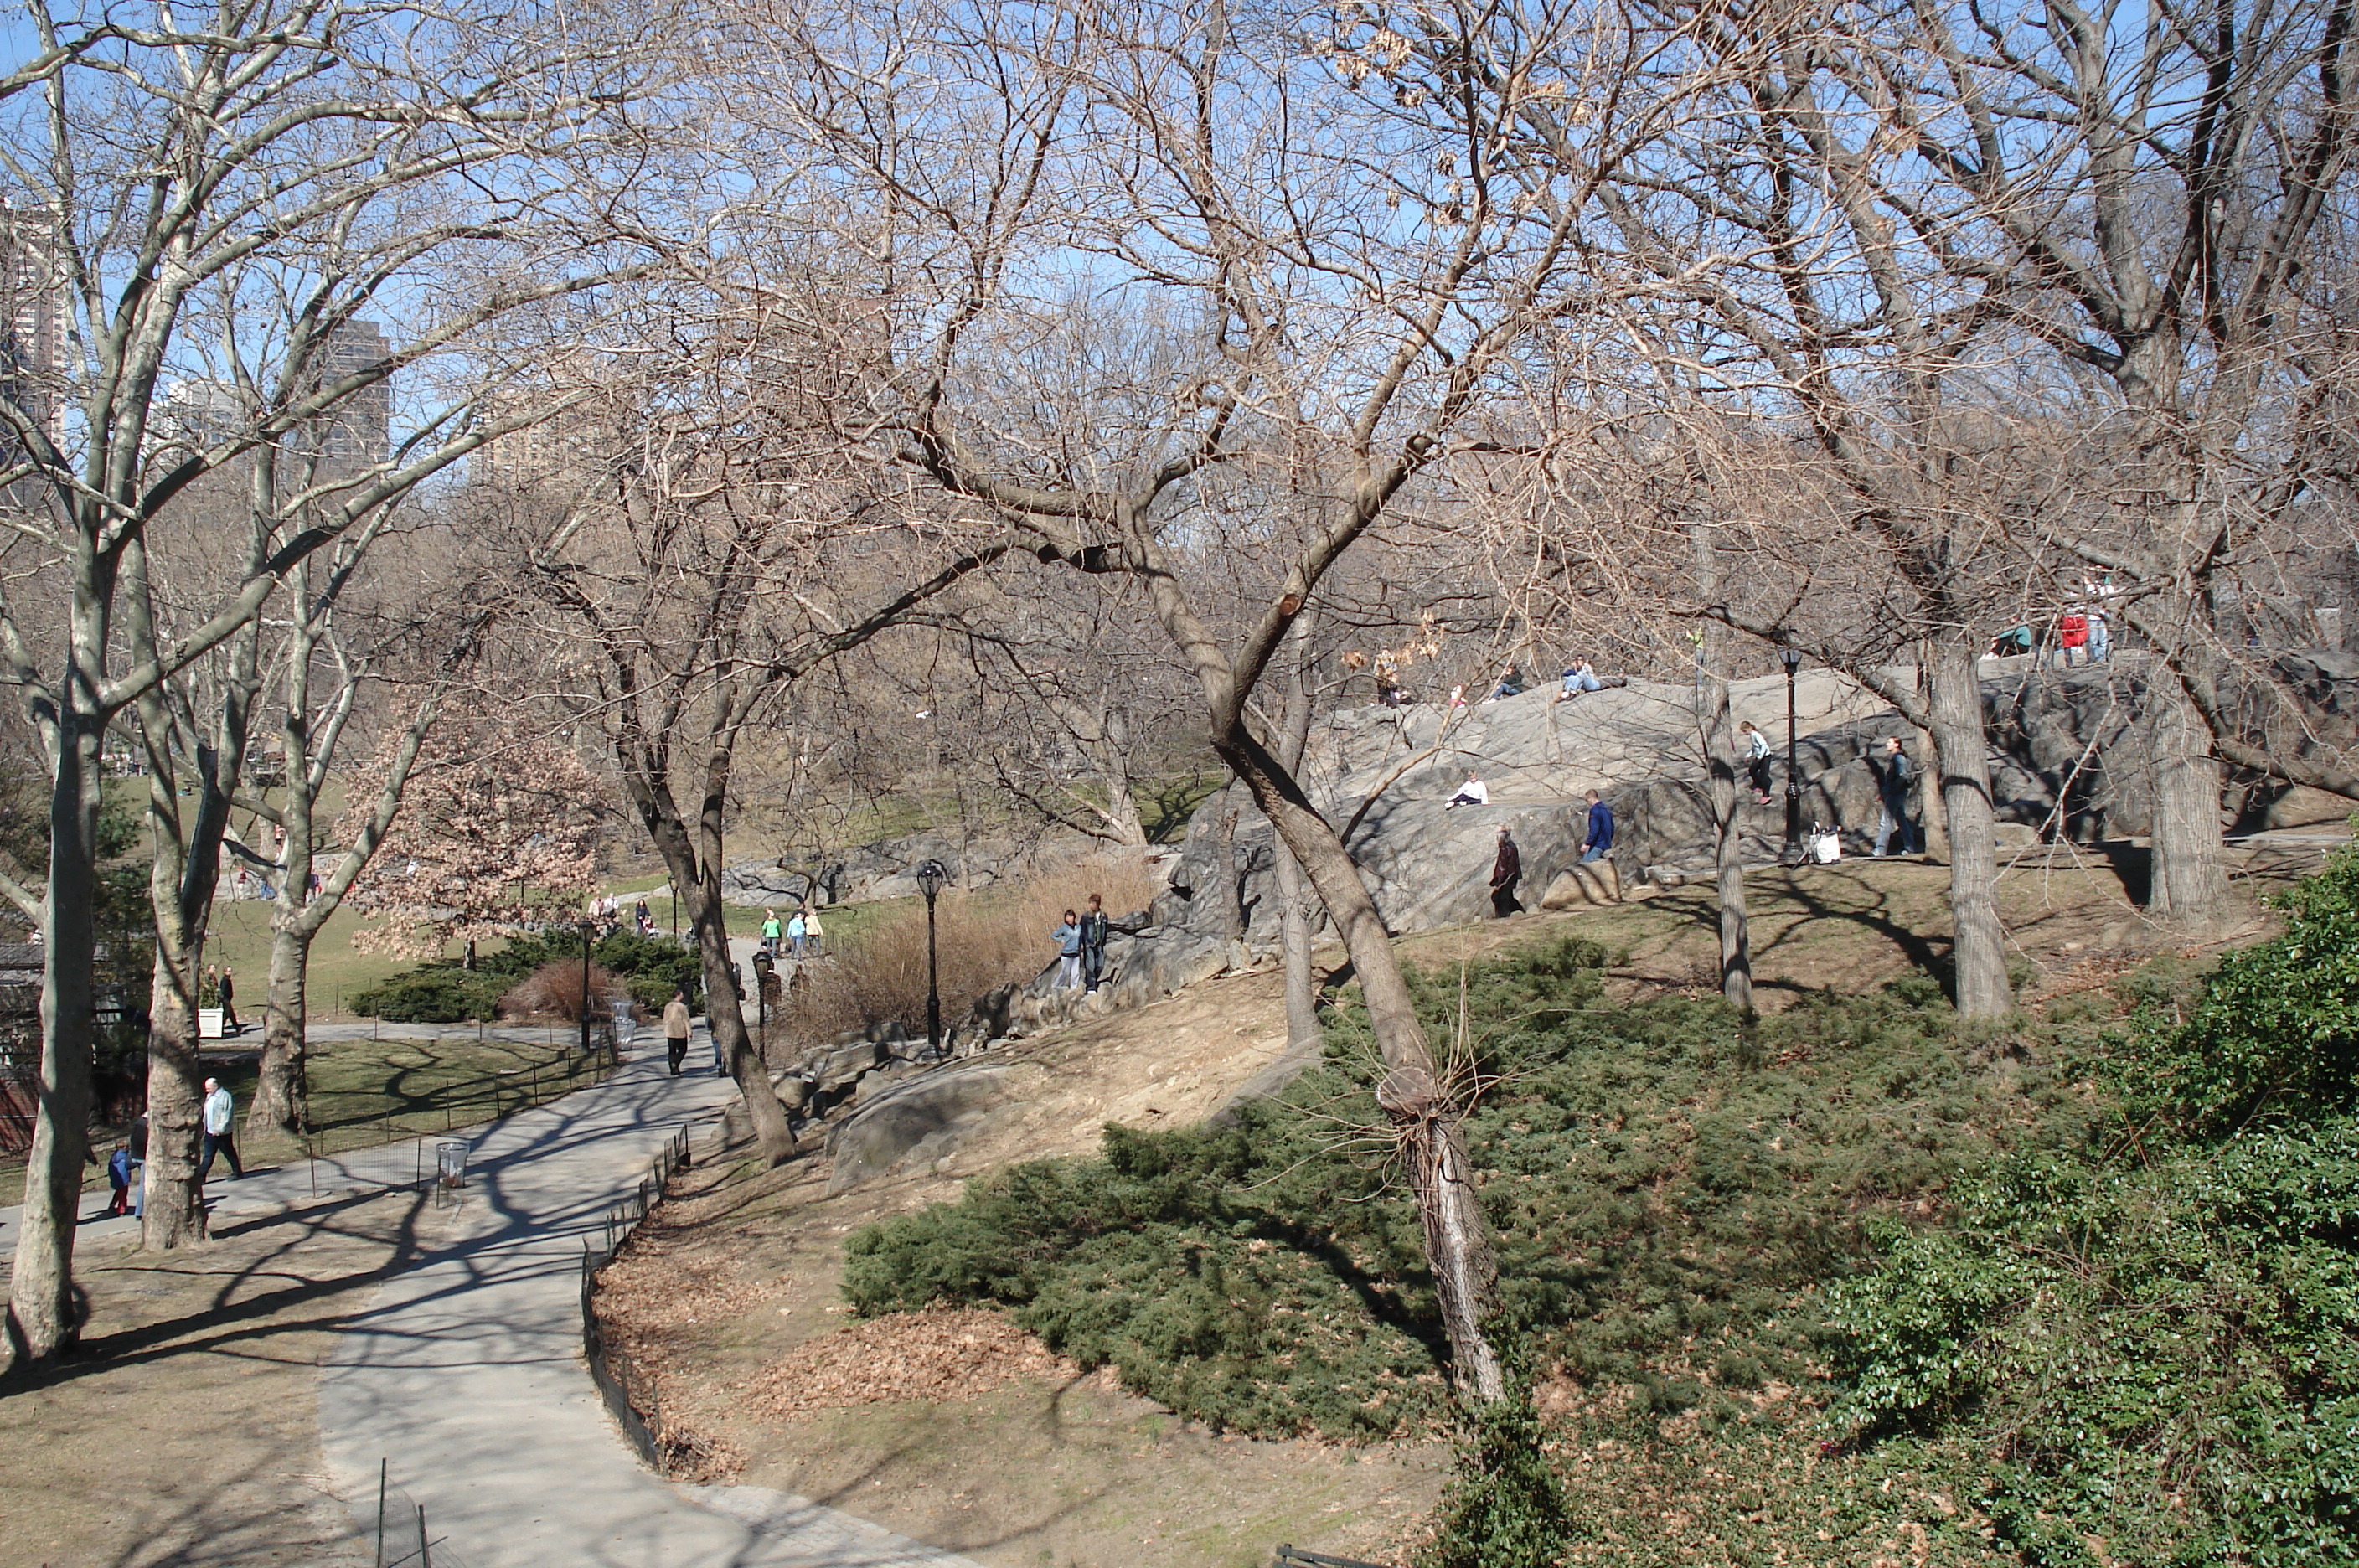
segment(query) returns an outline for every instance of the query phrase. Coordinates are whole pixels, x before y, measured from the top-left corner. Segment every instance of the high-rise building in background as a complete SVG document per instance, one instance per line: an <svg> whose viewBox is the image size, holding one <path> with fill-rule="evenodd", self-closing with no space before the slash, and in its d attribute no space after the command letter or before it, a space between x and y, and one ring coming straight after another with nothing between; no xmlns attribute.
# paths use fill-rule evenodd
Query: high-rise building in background
<svg viewBox="0 0 2359 1568"><path fill-rule="evenodd" d="M0 198L0 396L55 440L60 433L67 382L66 341L67 314L62 256L46 216L12 207ZM0 453L15 452L18 443L14 430L0 427Z"/></svg>
<svg viewBox="0 0 2359 1568"><path fill-rule="evenodd" d="M320 422L323 430L317 445L323 471L330 474L356 472L385 462L390 453L391 386L384 377L347 396ZM332 329L321 351L320 369L321 384L330 384L382 364L389 357L385 332L377 323L354 320Z"/></svg>

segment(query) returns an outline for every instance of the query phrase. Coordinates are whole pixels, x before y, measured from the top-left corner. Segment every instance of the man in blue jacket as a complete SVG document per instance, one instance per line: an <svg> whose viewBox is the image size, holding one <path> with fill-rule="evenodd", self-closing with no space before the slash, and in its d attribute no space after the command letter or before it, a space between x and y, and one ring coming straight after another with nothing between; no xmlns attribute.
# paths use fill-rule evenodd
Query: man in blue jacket
<svg viewBox="0 0 2359 1568"><path fill-rule="evenodd" d="M1587 837L1582 846L1581 859L1584 863L1591 863L1603 859L1612 846L1615 832L1615 820L1610 807L1603 801L1598 790L1588 790Z"/></svg>

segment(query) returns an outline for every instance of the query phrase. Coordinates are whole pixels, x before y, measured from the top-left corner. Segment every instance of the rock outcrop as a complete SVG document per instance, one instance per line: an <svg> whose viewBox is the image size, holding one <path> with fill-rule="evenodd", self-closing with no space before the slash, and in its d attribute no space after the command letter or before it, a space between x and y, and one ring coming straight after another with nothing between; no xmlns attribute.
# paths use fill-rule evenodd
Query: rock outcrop
<svg viewBox="0 0 2359 1568"><path fill-rule="evenodd" d="M1036 863L1069 859L1100 846L1097 842L1070 830L1051 828L1035 834L966 836L954 832L934 831L873 842L841 852L795 847L765 860L747 860L726 867L723 879L723 898L742 907L784 906L807 900L824 905L910 897L919 893L913 868L929 859L940 860L959 887L977 887L1021 876Z"/></svg>

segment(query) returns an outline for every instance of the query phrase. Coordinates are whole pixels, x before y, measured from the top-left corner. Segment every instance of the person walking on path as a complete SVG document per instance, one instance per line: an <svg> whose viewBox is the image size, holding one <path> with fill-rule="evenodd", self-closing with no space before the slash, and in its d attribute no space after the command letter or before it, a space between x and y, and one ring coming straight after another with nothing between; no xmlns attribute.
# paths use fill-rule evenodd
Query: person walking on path
<svg viewBox="0 0 2359 1568"><path fill-rule="evenodd" d="M1612 847L1616 831L1615 818L1610 807L1604 803L1597 790L1592 789L1585 794L1589 802L1586 836L1581 847L1581 861L1585 864L1602 860Z"/></svg>
<svg viewBox="0 0 2359 1568"><path fill-rule="evenodd" d="M806 909L803 914L806 944L809 957L816 958L823 955L824 933L820 916L816 909Z"/></svg>
<svg viewBox="0 0 2359 1568"><path fill-rule="evenodd" d="M217 1154L226 1157L234 1181L243 1179L242 1164L234 1141L234 1097L216 1079L207 1078L203 1083L204 1095L201 1107L201 1150L196 1179L201 1187L205 1181Z"/></svg>
<svg viewBox="0 0 2359 1568"><path fill-rule="evenodd" d="M1922 839L1908 814L1908 794L1915 769L1898 736L1886 737L1886 754L1878 776L1880 819L1873 853L1875 857L1885 857L1896 830L1901 841L1903 855L1922 854Z"/></svg>
<svg viewBox="0 0 2359 1568"><path fill-rule="evenodd" d="M1103 909L1102 894L1093 893L1089 896L1087 911L1082 916L1081 928L1083 978L1086 991L1093 993L1098 989L1103 973L1110 930L1109 920Z"/></svg>
<svg viewBox="0 0 2359 1568"><path fill-rule="evenodd" d="M1489 804L1487 787L1473 770L1470 769L1463 783L1445 805L1445 811L1462 805L1485 805Z"/></svg>
<svg viewBox="0 0 2359 1568"><path fill-rule="evenodd" d="M1507 825L1502 822L1496 830L1496 851L1489 886L1495 918L1503 919L1522 909L1516 897L1516 889L1520 877L1520 854Z"/></svg>
<svg viewBox="0 0 2359 1568"><path fill-rule="evenodd" d="M692 1023L685 988L676 990L674 997L664 1008L663 1018L670 1074L679 1076L688 1050Z"/></svg>
<svg viewBox="0 0 2359 1568"><path fill-rule="evenodd" d="M127 1144L117 1144L108 1159L107 1169L112 1195L106 1213L111 1216L128 1214L130 1211L130 1192L132 1166Z"/></svg>
<svg viewBox="0 0 2359 1568"><path fill-rule="evenodd" d="M1076 912L1068 908L1060 925L1052 933L1052 940L1058 943L1059 969L1053 989L1077 988L1082 983L1082 934Z"/></svg>
<svg viewBox="0 0 2359 1568"><path fill-rule="evenodd" d="M787 939L791 956L797 959L806 957L807 926L804 916L799 911L788 918L786 929Z"/></svg>
<svg viewBox="0 0 2359 1568"><path fill-rule="evenodd" d="M1769 804L1772 798L1770 788L1770 746L1767 736L1751 721L1744 721L1738 725L1745 749L1746 765L1752 787L1760 804Z"/></svg>
<svg viewBox="0 0 2359 1568"><path fill-rule="evenodd" d="M220 1007L223 1013L223 1033L228 1034L241 1033L243 1026L236 1014L234 1004L234 983L233 971L224 965L220 974L218 991Z"/></svg>
<svg viewBox="0 0 2359 1568"><path fill-rule="evenodd" d="M774 959L777 956L783 928L773 909L766 909L760 928L763 951Z"/></svg>

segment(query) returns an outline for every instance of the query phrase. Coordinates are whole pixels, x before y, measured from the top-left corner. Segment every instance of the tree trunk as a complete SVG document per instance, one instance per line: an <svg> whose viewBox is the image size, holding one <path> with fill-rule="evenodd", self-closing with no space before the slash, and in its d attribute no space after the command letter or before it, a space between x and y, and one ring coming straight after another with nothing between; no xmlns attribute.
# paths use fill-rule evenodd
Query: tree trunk
<svg viewBox="0 0 2359 1568"><path fill-rule="evenodd" d="M1279 907L1288 1051L1315 1051L1321 1033L1317 1015L1317 990L1312 973L1311 911L1300 864L1282 838L1274 833L1274 873ZM1309 678L1310 643L1318 611L1307 608L1289 631L1280 760L1289 773L1299 778L1310 725L1312 697Z"/></svg>
<svg viewBox="0 0 2359 1568"><path fill-rule="evenodd" d="M2234 907L2227 878L2221 812L2222 779L2208 727L2166 670L2158 670L2148 688L2157 706L2151 735L2155 768L2155 811L2151 836L2149 907L2180 931L2196 935L2212 934L2231 923Z"/></svg>
<svg viewBox="0 0 2359 1568"><path fill-rule="evenodd" d="M1428 1259L1461 1382L1484 1402L1503 1397L1501 1364L1482 1326L1496 1309L1496 1265L1467 1154L1459 1108L1439 1075L1409 991L1373 898L1341 840L1302 795L1297 783L1268 752L1243 735L1223 736L1215 746L1246 785L1309 877L1343 939L1386 1071L1376 1094L1402 1146L1419 1208Z"/></svg>
<svg viewBox="0 0 2359 1568"><path fill-rule="evenodd" d="M92 1100L95 860L102 726L70 711L58 721L56 768L50 801L50 863L42 924L46 959L41 1009L43 1036L38 1097L7 1310L6 1353L10 1367L51 1360L74 1345L82 1323L82 1308L71 1275ZM76 703L88 696L82 668L70 669L63 691ZM98 651L78 635L76 654Z"/></svg>
<svg viewBox="0 0 2359 1568"><path fill-rule="evenodd" d="M684 882L705 980L708 1027L733 1079L739 1084L761 1155L774 1166L792 1157L794 1139L764 1060L746 1027L725 931L725 912L715 890L690 877Z"/></svg>
<svg viewBox="0 0 2359 1568"><path fill-rule="evenodd" d="M145 1166L143 1247L165 1250L204 1239L201 1185L197 1179L201 1110L201 1073L195 1017L196 965L193 951L160 933L151 993L151 1019L146 1109L149 1123L148 1156Z"/></svg>
<svg viewBox="0 0 2359 1568"><path fill-rule="evenodd" d="M1725 998L1743 1012L1752 1013L1754 1005L1737 778L1738 751L1730 725L1729 687L1723 670L1725 631L1715 620L1699 621L1701 636L1696 698L1699 736L1708 775L1709 801L1715 838L1721 985ZM1705 531L1690 529L1699 595L1708 601L1718 594L1717 556Z"/></svg>
<svg viewBox="0 0 2359 1568"><path fill-rule="evenodd" d="M269 967L265 1034L255 1091L245 1120L249 1133L270 1130L299 1138L309 1132L306 1051L308 955L312 935L302 923L281 924L274 931Z"/></svg>
<svg viewBox="0 0 2359 1568"><path fill-rule="evenodd" d="M1995 821L1983 707L1972 631L1928 639L1927 692L1930 724L1950 839L1955 1006L1964 1018L1998 1018L2013 1012L2014 998L2006 970L2004 930L1997 909Z"/></svg>

